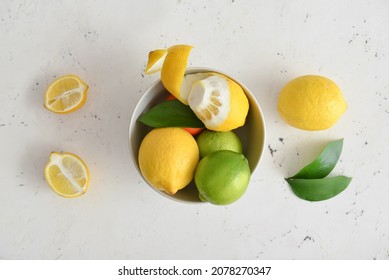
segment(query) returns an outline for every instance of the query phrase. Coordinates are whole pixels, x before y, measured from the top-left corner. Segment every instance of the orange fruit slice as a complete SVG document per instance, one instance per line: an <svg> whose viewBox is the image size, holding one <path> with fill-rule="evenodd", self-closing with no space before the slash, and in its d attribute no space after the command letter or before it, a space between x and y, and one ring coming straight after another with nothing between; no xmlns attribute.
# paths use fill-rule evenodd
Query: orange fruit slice
<svg viewBox="0 0 389 280"><path fill-rule="evenodd" d="M49 86L45 93L44 102L44 107L53 112L60 114L64 114L72 112L82 107L86 100L88 88L88 85L85 83L78 77L74 75L67 75L59 78L52 82Z"/></svg>
<svg viewBox="0 0 389 280"><path fill-rule="evenodd" d="M65 153L51 152L49 160L44 170L44 175L47 182L54 192L64 197L69 198L75 197L79 196L83 194L87 191L90 179L90 175L89 170L87 166L81 158L71 153Z"/></svg>

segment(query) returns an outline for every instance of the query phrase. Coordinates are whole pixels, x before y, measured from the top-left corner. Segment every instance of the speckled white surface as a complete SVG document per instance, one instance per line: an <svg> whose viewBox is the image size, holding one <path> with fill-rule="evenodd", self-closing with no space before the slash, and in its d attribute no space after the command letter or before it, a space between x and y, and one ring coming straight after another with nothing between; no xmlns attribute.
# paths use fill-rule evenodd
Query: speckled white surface
<svg viewBox="0 0 389 280"><path fill-rule="evenodd" d="M0 259L312 259L389 259L389 51L389 2L385 0L369 1L338 1L332 0L310 1L150 1L5 1L0 2L0 105L1 172L0 179ZM219 69L239 79L255 94L265 114L267 130L267 148L261 164L253 175L248 191L237 203L224 207L218 207L207 204L189 205L173 202L160 196L144 183L131 162L128 145L128 127L133 108L143 93L159 76L143 76L148 51L178 43L187 43L195 46L190 57L190 65ZM343 90L349 109L335 126L325 132L307 132L292 128L283 122L276 110L278 92L287 81L303 74L324 75L336 81ZM298 199L283 180L313 159L327 141L345 138L341 160L332 173L352 176L353 180L348 189L333 199L317 203L311 203ZM70 151L81 156L90 167L92 178L89 193L77 199L63 199L52 192L44 181L43 168L52 150ZM54 78L68 73L78 74L90 85L88 100L82 109L69 115L55 115L42 107L44 90Z"/></svg>

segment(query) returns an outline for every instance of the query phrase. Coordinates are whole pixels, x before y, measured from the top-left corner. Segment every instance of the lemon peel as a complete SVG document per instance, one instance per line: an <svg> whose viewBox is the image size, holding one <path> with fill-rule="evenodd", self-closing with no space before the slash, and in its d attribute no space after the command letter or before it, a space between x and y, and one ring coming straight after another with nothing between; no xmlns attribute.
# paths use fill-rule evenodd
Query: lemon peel
<svg viewBox="0 0 389 280"><path fill-rule="evenodd" d="M157 50L151 51L148 56L148 62L145 71L146 74L152 74L157 72L161 70L168 51L165 49L159 49Z"/></svg>
<svg viewBox="0 0 389 280"><path fill-rule="evenodd" d="M174 45L166 49L161 49L155 50L150 52L148 56L148 62L145 71L146 74L151 74L156 72L161 71L161 80L165 88L174 96L179 100L186 105L188 105L187 100L187 96L189 92L187 88L188 82L184 81L184 77L188 59L190 52L193 47L189 45Z"/></svg>
<svg viewBox="0 0 389 280"><path fill-rule="evenodd" d="M168 48L166 57L163 64L161 71L161 80L165 88L173 95L179 100L186 105L188 105L187 99L181 94L181 87L185 73L188 58L190 52L193 47L188 45L176 45Z"/></svg>

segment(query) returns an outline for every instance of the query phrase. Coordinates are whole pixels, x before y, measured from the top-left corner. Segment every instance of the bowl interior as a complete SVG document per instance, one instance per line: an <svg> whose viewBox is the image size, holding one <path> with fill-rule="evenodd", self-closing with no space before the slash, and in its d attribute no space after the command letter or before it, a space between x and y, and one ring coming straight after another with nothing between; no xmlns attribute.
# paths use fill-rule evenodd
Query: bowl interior
<svg viewBox="0 0 389 280"><path fill-rule="evenodd" d="M239 82L235 80L243 89L249 101L249 110L245 125L233 131L241 138L243 148L243 152L248 160L252 174L257 167L263 153L265 140L265 126L262 112L256 100L249 90ZM156 81L145 93L139 101L135 108L131 119L129 131L129 141L132 160L140 175L143 177L139 168L138 161L138 153L141 142L147 133L153 129L137 121L140 116L154 106L164 100L169 94L164 87L161 81ZM169 195L152 187L155 191L164 196L177 201L186 202L202 202L199 198L197 189L193 181L188 186L178 192L174 195ZM229 76L219 71L203 68L195 68L186 70L186 74L202 72L217 72L229 77Z"/></svg>

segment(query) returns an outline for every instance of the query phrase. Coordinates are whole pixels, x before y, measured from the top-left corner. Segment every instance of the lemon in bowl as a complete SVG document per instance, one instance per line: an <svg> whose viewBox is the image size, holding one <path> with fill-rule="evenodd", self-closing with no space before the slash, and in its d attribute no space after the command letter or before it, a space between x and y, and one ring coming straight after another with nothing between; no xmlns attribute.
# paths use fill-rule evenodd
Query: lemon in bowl
<svg viewBox="0 0 389 280"><path fill-rule="evenodd" d="M171 195L175 194L180 190L186 187L191 182L199 160L199 150L196 142L191 134L183 129L178 127L166 127L164 128L157 128L150 131L143 139L139 148L138 163L142 174L148 183L158 190L163 191Z"/></svg>
<svg viewBox="0 0 389 280"><path fill-rule="evenodd" d="M151 187L161 195L176 201L191 203L197 203L202 201L199 197L199 192L193 179L188 185L181 189L176 191L174 195L172 195L163 190L157 188L146 179L139 165L139 151L143 140L153 129L138 121L139 117L156 105L164 101L169 94L161 80L159 80L146 91L137 104L133 112L130 123L129 132L129 141L131 158L138 172ZM242 144L243 155L247 158L247 163L252 174L257 167L264 151L265 137L265 124L262 111L253 94L240 82L226 74L216 70L207 68L186 68L185 75L195 74L202 77L206 77L210 73L215 73L226 77L241 87L242 91L247 98L248 102L248 112L243 125L233 130L241 140Z"/></svg>

